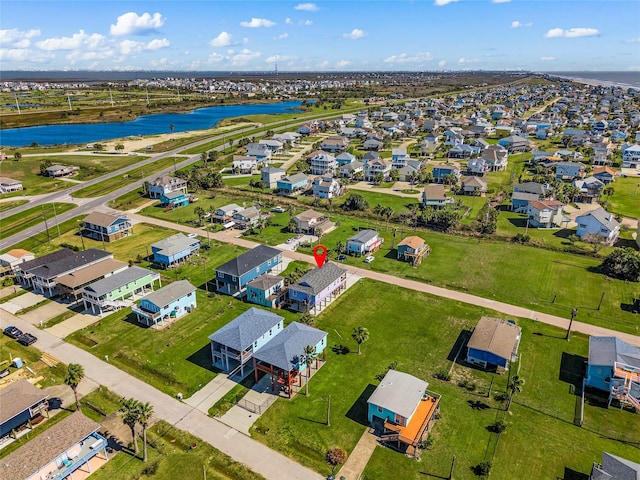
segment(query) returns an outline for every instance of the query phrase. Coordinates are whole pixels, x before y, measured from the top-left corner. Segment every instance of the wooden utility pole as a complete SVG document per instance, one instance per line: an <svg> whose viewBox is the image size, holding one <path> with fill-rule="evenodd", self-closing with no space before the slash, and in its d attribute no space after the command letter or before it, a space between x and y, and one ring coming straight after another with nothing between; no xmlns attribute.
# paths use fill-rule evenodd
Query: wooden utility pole
<svg viewBox="0 0 640 480"><path fill-rule="evenodd" d="M46 233L48 238L48 242L49 244L51 239L50 237L46 216L44 210L44 205L42 205L42 215L45 225Z"/></svg>
<svg viewBox="0 0 640 480"><path fill-rule="evenodd" d="M331 397L329 394L328 398L327 411L327 423L326 421L327 426L330 426L330 411Z"/></svg>
<svg viewBox="0 0 640 480"><path fill-rule="evenodd" d="M449 480L453 480L453 476L455 464L456 459L455 454L452 458L450 473L448 479Z"/></svg>
<svg viewBox="0 0 640 480"><path fill-rule="evenodd" d="M577 314L578 309L577 308L573 308L571 314L571 316L568 328L566 334L565 338L568 342L569 340L570 334L572 326L572 323Z"/></svg>

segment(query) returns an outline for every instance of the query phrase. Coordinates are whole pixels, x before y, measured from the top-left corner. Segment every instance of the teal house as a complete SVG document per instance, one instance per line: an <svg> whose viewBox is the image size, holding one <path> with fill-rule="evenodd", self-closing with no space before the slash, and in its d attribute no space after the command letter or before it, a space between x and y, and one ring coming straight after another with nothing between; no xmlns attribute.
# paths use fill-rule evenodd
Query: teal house
<svg viewBox="0 0 640 480"><path fill-rule="evenodd" d="M266 274L260 276L247 284L246 297L249 302L271 308L278 308L285 299L284 277Z"/></svg>
<svg viewBox="0 0 640 480"><path fill-rule="evenodd" d="M175 191L167 193L161 195L160 198L162 205L176 207L185 206L189 205L189 195L182 191Z"/></svg>
<svg viewBox="0 0 640 480"><path fill-rule="evenodd" d="M137 315L138 322L157 328L161 328L170 323L193 311L197 307L196 294L196 289L188 280L179 280L148 294L140 300L140 304L132 306L132 311Z"/></svg>
<svg viewBox="0 0 640 480"><path fill-rule="evenodd" d="M92 313L101 315L105 311L115 311L132 305L132 300L146 295L154 290L154 285L156 281L161 285L160 274L137 266L133 266L123 271L97 281L82 289L82 298L85 309L91 309Z"/></svg>

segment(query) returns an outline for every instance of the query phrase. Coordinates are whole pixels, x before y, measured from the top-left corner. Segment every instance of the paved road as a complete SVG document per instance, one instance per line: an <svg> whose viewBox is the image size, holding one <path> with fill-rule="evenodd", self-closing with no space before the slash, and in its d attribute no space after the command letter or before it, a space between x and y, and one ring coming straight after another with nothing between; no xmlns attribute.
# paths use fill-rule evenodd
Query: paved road
<svg viewBox="0 0 640 480"><path fill-rule="evenodd" d="M343 265L349 273L363 277L421 292L497 311L510 316L527 318L558 327L564 329L568 328L569 320L564 318L501 302L416 281L400 278L395 276L353 266ZM595 336L616 336L631 344L640 346L640 336L624 333L585 323L574 321L572 327L572 331ZM137 214L130 214L129 216L139 222L145 222L189 233L195 233L207 238L207 231L200 229L181 225ZM210 238L226 243L230 243L247 248L255 248L259 243L236 237L228 232L209 232ZM297 252L283 250L283 256L315 265L315 261L312 256Z"/></svg>
<svg viewBox="0 0 640 480"><path fill-rule="evenodd" d="M292 460L270 449L264 445L208 416L196 408L175 399L118 369L110 364L79 348L65 342L45 331L38 330L32 325L8 313L3 311L0 326L5 327L11 324L38 337L37 347L42 351L50 354L65 363L79 363L83 365L87 379L104 386L124 397L134 397L143 402L150 402L154 408L154 416L167 422L182 430L188 431L268 479L279 480L321 480L323 477Z"/></svg>

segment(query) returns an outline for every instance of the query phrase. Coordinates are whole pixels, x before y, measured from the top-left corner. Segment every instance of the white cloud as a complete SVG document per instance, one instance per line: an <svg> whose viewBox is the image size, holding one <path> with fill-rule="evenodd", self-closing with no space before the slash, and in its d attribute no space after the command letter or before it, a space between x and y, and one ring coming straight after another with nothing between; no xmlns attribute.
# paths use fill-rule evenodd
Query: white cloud
<svg viewBox="0 0 640 480"><path fill-rule="evenodd" d="M517 29L515 28L523 28L532 27L533 25L533 23L531 22L523 23L519 21L513 21L511 24L511 28Z"/></svg>
<svg viewBox="0 0 640 480"><path fill-rule="evenodd" d="M36 43L37 47L43 50L49 51L82 49L91 50L102 47L106 45L106 37L100 34L88 34L83 30L79 30L79 32L74 34L70 37L49 38Z"/></svg>
<svg viewBox="0 0 640 480"><path fill-rule="evenodd" d="M218 63L224 60L225 58L225 56L220 54L216 52L209 54L208 61L210 63Z"/></svg>
<svg viewBox="0 0 640 480"><path fill-rule="evenodd" d="M293 22L291 18L286 18L285 20L285 24L291 25Z"/></svg>
<svg viewBox="0 0 640 480"><path fill-rule="evenodd" d="M302 3L294 7L295 10L299 10L313 12L318 11L319 9L317 5L313 3Z"/></svg>
<svg viewBox="0 0 640 480"><path fill-rule="evenodd" d="M459 66L460 65L464 65L472 63L476 63L480 61L479 60L475 58L473 58L469 59L464 57L460 57L458 61Z"/></svg>
<svg viewBox="0 0 640 480"><path fill-rule="evenodd" d="M352 64L351 63L350 61L343 60L339 61L335 64L335 68L340 69L342 69L347 67Z"/></svg>
<svg viewBox="0 0 640 480"><path fill-rule="evenodd" d="M329 66L329 62L325 60L317 64L316 67L317 68L322 70L328 68Z"/></svg>
<svg viewBox="0 0 640 480"><path fill-rule="evenodd" d="M492 0L492 3L500 4L501 3L508 3L512 0Z"/></svg>
<svg viewBox="0 0 640 480"><path fill-rule="evenodd" d="M111 24L110 31L111 34L117 36L145 33L151 31L156 30L164 25L165 20L160 13L156 12L153 16L146 12L139 17L136 12L128 12L118 17L115 25Z"/></svg>
<svg viewBox="0 0 640 480"><path fill-rule="evenodd" d="M285 32L273 38L275 40L280 40L288 38L289 34Z"/></svg>
<svg viewBox="0 0 640 480"><path fill-rule="evenodd" d="M640 66L630 66L626 69L629 71L632 71L637 72L635 71L640 71Z"/></svg>
<svg viewBox="0 0 640 480"><path fill-rule="evenodd" d="M446 5L450 3L458 2L460 0L434 0L434 5L437 6L442 6Z"/></svg>
<svg viewBox="0 0 640 480"><path fill-rule="evenodd" d="M265 63L273 64L273 63L277 62L281 65L286 63L295 62L298 60L298 56L282 55L273 55L265 59Z"/></svg>
<svg viewBox="0 0 640 480"><path fill-rule="evenodd" d="M442 67L446 66L446 62L447 63L445 60L441 60L438 62L438 66L442 68Z"/></svg>
<svg viewBox="0 0 640 480"><path fill-rule="evenodd" d="M414 64L427 62L433 60L432 54L428 52L424 52L416 54L415 56L410 56L404 53L397 55L393 55L384 59L382 62L392 64Z"/></svg>
<svg viewBox="0 0 640 480"><path fill-rule="evenodd" d="M147 43L146 47L145 45L145 50L155 51L160 49L169 47L170 43L168 39L164 38L162 39L154 39Z"/></svg>
<svg viewBox="0 0 640 480"><path fill-rule="evenodd" d="M272 27L276 25L276 23L267 19L258 18L252 17L250 22L242 21L240 25L247 28L255 28L266 27L264 28Z"/></svg>
<svg viewBox="0 0 640 480"><path fill-rule="evenodd" d="M353 40L361 38L365 36L366 36L366 34L363 30L355 28L351 32L347 33L345 33L342 35L344 38L348 38Z"/></svg>
<svg viewBox="0 0 640 480"><path fill-rule="evenodd" d="M577 28L572 28L568 29L556 28L551 29L543 36L546 38L575 38L582 37L597 36L601 33L596 28L589 28L579 27Z"/></svg>
<svg viewBox="0 0 640 480"><path fill-rule="evenodd" d="M312 25L313 22L312 21L307 19L308 20L301 20L299 23L299 25L305 26L309 26Z"/></svg>
<svg viewBox="0 0 640 480"><path fill-rule="evenodd" d="M232 36L227 32L226 31L222 31L219 35L212 40L211 39L210 45L214 47L225 47L231 45Z"/></svg>
<svg viewBox="0 0 640 480"><path fill-rule="evenodd" d="M21 31L15 28L13 29L0 30L0 44L4 47L27 48L30 44L30 39L40 35L41 33L39 29L33 29L25 31Z"/></svg>
<svg viewBox="0 0 640 480"><path fill-rule="evenodd" d="M540 60L545 61L553 61L557 60L557 58L552 56L544 56L540 58Z"/></svg>
<svg viewBox="0 0 640 480"><path fill-rule="evenodd" d="M20 48L0 48L0 60L5 61L26 62L42 64L48 61L55 57L55 55L51 53L44 53L44 52Z"/></svg>
<svg viewBox="0 0 640 480"><path fill-rule="evenodd" d="M627 43L640 43L640 37L635 37L637 38L631 38L627 40Z"/></svg>
<svg viewBox="0 0 640 480"><path fill-rule="evenodd" d="M248 49L244 49L231 57L231 65L235 67L245 66L252 60L259 58L263 54L260 52L255 52Z"/></svg>

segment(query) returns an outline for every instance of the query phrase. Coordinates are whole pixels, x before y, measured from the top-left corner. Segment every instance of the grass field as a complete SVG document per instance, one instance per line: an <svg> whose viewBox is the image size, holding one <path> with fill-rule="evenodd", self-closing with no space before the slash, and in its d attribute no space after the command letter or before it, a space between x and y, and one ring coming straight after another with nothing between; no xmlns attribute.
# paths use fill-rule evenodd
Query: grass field
<svg viewBox="0 0 640 480"><path fill-rule="evenodd" d="M79 198L96 197L105 195L126 185L151 174L156 171L164 169L171 166L176 162L184 160L182 157L168 157L137 168L130 171L126 174L122 176L117 176L107 179L95 184L78 190L73 193L73 196Z"/></svg>
<svg viewBox="0 0 640 480"><path fill-rule="evenodd" d="M118 210L124 211L142 207L144 205L152 201L147 195L146 197L142 188L124 194L108 204L110 207Z"/></svg>
<svg viewBox="0 0 640 480"><path fill-rule="evenodd" d="M614 213L634 219L640 219L640 177L628 177L624 178L620 177L612 184L615 193L606 200L610 205L609 210Z"/></svg>
<svg viewBox="0 0 640 480"><path fill-rule="evenodd" d="M28 200L14 200L10 201L0 202L0 213L4 212L25 204L28 203Z"/></svg>
<svg viewBox="0 0 640 480"><path fill-rule="evenodd" d="M0 238L7 238L17 233L40 223L43 221L43 217L48 219L72 209L77 205L66 203L54 203L52 204L44 204L40 206L34 207L23 212L5 217L0 218ZM57 231L54 227L49 231L53 236Z"/></svg>
<svg viewBox="0 0 640 480"><path fill-rule="evenodd" d="M33 195L47 193L68 188L77 183L73 181L86 181L140 161L139 157L116 155L88 155L45 155L25 156L19 161L7 161L2 163L2 175L22 182L24 187L24 194ZM40 175L40 163L46 159L56 164L69 165L75 165L80 167L79 172L68 180L47 177Z"/></svg>
<svg viewBox="0 0 640 480"><path fill-rule="evenodd" d="M433 447L423 453L419 462L387 449L377 448L362 477L369 479L393 478L418 479L427 474L447 478L452 455L457 455L455 479L473 479L471 467L492 456L485 451L495 440L485 428L495 420L502 404L485 395L493 377L493 393L504 392L508 375L496 375L456 364L451 382L436 380L432 375L442 369L448 370L457 350L455 346L460 333L471 328L481 316L492 312L366 280L355 285L318 318L317 326L329 333L327 363L311 378L309 398L300 393L292 400L278 400L256 423L251 435L268 445L325 474L330 473L323 456L330 447L339 446L350 452L366 428L366 401L377 384L375 376L385 372L388 365L397 361L397 369L428 381L430 390L442 395L441 414L432 433ZM511 414L506 416L507 428L498 445L491 478L510 480L514 478L563 478L565 466L586 473L604 449L630 459L638 455L638 448L606 438L625 431L629 440L640 441L640 416L629 412L586 405L584 429L573 426L577 396L571 393L570 382L578 381L570 360L586 357L588 348L586 336L574 335L569 343L564 340L564 332L532 321L518 320L524 332L520 348L520 374L526 381L524 392L516 397ZM356 345L349 335L353 328L362 325L369 329L370 339L362 345L362 355L355 355ZM327 395L331 395L331 427L325 425ZM462 379L476 384L474 392L457 385ZM531 438L554 438L543 447ZM477 401L486 405L473 409L470 403ZM572 449L557 448L560 441ZM345 354L341 346L347 346L352 352Z"/></svg>

